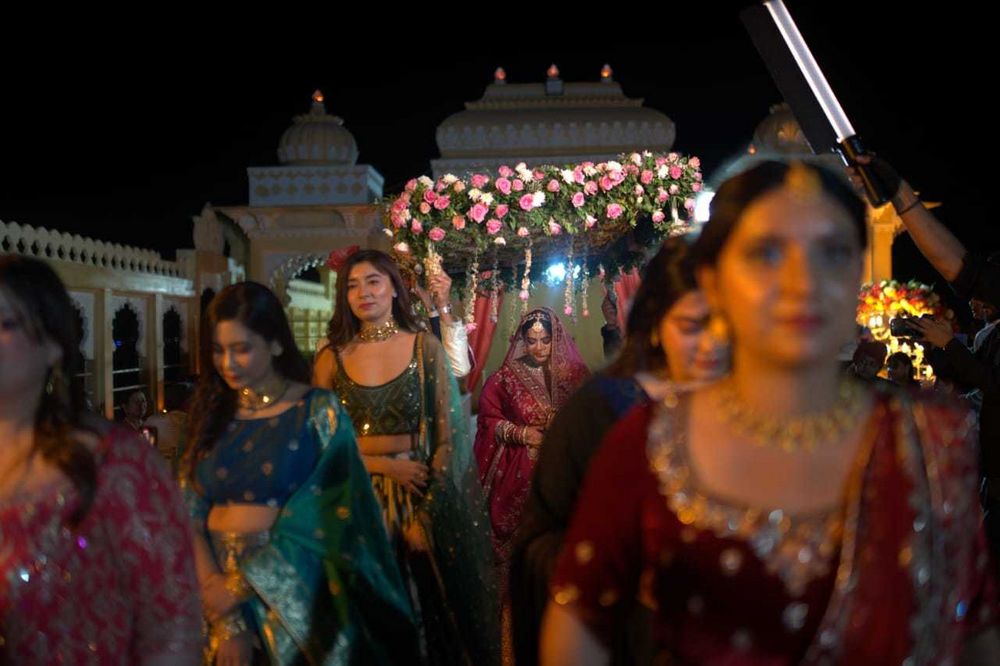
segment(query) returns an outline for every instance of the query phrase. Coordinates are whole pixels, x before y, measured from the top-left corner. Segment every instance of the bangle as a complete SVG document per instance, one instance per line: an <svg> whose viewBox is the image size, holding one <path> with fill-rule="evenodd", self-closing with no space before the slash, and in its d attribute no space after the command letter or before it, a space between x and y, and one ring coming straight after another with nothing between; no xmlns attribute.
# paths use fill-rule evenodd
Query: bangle
<svg viewBox="0 0 1000 666"><path fill-rule="evenodd" d="M446 314L450 315L452 311L452 308L449 302L439 308L439 312L442 314Z"/></svg>
<svg viewBox="0 0 1000 666"><path fill-rule="evenodd" d="M229 640L237 636L247 633L249 629L243 617L241 612L237 609L211 625L211 638L220 642Z"/></svg>

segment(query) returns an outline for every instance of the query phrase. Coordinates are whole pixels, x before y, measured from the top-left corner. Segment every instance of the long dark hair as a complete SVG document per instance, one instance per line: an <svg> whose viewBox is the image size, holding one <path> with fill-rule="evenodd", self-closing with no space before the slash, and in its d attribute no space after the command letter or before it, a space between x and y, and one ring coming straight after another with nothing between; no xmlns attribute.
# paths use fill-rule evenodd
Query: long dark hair
<svg viewBox="0 0 1000 666"><path fill-rule="evenodd" d="M667 239L660 249L643 269L641 283L635 295L627 319L625 340L618 356L605 371L609 375L620 377L630 376L640 371L657 371L666 367L666 359L660 346L651 344L651 334L658 329L660 322L678 300L687 293L697 288L691 263L688 245L681 237Z"/></svg>
<svg viewBox="0 0 1000 666"><path fill-rule="evenodd" d="M693 248L695 262L698 266L714 264L746 208L760 196L783 187L791 168L802 168L816 177L824 194L844 208L854 225L860 247L864 248L867 242L866 207L845 178L825 168L812 163L799 161L789 162L766 160L724 181L718 189L710 205L710 217Z"/></svg>
<svg viewBox="0 0 1000 666"><path fill-rule="evenodd" d="M264 339L268 343L277 342L283 351L272 359L273 369L287 380L306 384L310 383L311 377L309 366L298 349L280 301L267 287L255 282L243 282L226 287L215 296L207 307L202 323L199 356L202 370L195 393L191 414L191 432L188 459L188 473L194 478L194 470L199 459L212 448L226 426L235 416L237 399L236 392L229 387L214 368L213 351L215 329L220 322L236 321Z"/></svg>
<svg viewBox="0 0 1000 666"><path fill-rule="evenodd" d="M43 390L35 416L35 434L32 455L38 454L70 479L79 496L80 502L69 518L69 525L76 526L83 519L92 504L96 488L96 463L93 455L86 445L72 436L73 430L85 430L93 432L93 428L83 422L84 412L83 392L78 382L72 381L74 359L78 349L80 335L74 316L72 302L61 280L47 264L36 259L13 255L0 256L0 288L9 299L27 335L40 344L46 341L54 341L62 352L60 362L51 369L48 380L53 390Z"/></svg>
<svg viewBox="0 0 1000 666"><path fill-rule="evenodd" d="M334 311L328 326L328 338L331 349L341 349L352 340L360 329L360 321L351 310L347 294L348 278L352 269L357 265L365 262L369 263L380 273L389 278L397 295L392 302L392 313L399 327L410 332L418 332L420 327L413 315L408 291L399 272L396 262L387 254L378 250L368 249L358 251L348 257L342 268L338 270Z"/></svg>

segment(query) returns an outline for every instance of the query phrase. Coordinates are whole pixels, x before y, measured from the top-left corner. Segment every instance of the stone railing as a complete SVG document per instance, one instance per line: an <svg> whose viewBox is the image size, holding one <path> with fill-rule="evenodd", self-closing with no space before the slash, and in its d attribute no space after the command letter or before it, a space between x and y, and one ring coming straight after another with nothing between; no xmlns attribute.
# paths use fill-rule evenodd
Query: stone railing
<svg viewBox="0 0 1000 666"><path fill-rule="evenodd" d="M23 225L14 222L6 223L0 220L0 253L10 253L51 260L58 260L108 269L177 278L190 278L188 266L162 259L155 251L101 241L77 235Z"/></svg>

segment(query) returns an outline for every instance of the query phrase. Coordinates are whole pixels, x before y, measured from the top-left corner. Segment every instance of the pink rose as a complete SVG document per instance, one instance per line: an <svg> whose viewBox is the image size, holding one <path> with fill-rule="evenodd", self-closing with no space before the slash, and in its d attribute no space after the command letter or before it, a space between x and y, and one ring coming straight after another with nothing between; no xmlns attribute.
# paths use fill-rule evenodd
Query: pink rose
<svg viewBox="0 0 1000 666"><path fill-rule="evenodd" d="M696 205L695 200L691 198L685 199L684 205L685 209L690 212L694 210Z"/></svg>
<svg viewBox="0 0 1000 666"><path fill-rule="evenodd" d="M669 193L670 195L674 195L678 194L679 190L679 186L676 184L671 184L669 188Z"/></svg>
<svg viewBox="0 0 1000 666"><path fill-rule="evenodd" d="M647 185L651 183L654 178L654 173L650 170L642 170L640 177L640 181L643 185Z"/></svg>
<svg viewBox="0 0 1000 666"><path fill-rule="evenodd" d="M625 169L628 174L633 176L639 174L640 170L637 166L631 164L627 165Z"/></svg>
<svg viewBox="0 0 1000 666"><path fill-rule="evenodd" d="M496 187L502 194L509 195L511 191L511 182L507 178L503 177L496 181Z"/></svg>
<svg viewBox="0 0 1000 666"><path fill-rule="evenodd" d="M439 227L433 227L428 234L430 240L435 242L439 242L445 238L446 232Z"/></svg>
<svg viewBox="0 0 1000 666"><path fill-rule="evenodd" d="M614 181L608 176L606 175L601 178L600 183L600 188L606 192L611 190L614 186Z"/></svg>
<svg viewBox="0 0 1000 666"><path fill-rule="evenodd" d="M465 324L465 328L467 333L471 333L470 334L476 330L477 326L476 322L470 322Z"/></svg>
<svg viewBox="0 0 1000 666"><path fill-rule="evenodd" d="M512 183L512 190L519 192L524 189L524 182L520 179L514 179Z"/></svg>
<svg viewBox="0 0 1000 666"><path fill-rule="evenodd" d="M435 209L440 210L445 210L450 204L450 197L446 196L441 196L437 199L436 199L433 205Z"/></svg>
<svg viewBox="0 0 1000 666"><path fill-rule="evenodd" d="M698 182L696 182L692 184L692 191L697 192L701 191L702 187L702 183Z"/></svg>
<svg viewBox="0 0 1000 666"><path fill-rule="evenodd" d="M485 204L477 203L469 210L469 216L477 223L481 224L485 219L490 209Z"/></svg>
<svg viewBox="0 0 1000 666"><path fill-rule="evenodd" d="M399 228L403 228L406 224L406 220L400 215L393 213L391 216L391 221L394 227Z"/></svg>
<svg viewBox="0 0 1000 666"><path fill-rule="evenodd" d="M454 192L459 193L463 192L467 188L463 181L459 180L454 183L453 188Z"/></svg>
<svg viewBox="0 0 1000 666"><path fill-rule="evenodd" d="M561 225L551 220L548 223L548 228L551 235L558 235L561 233L562 229Z"/></svg>
<svg viewBox="0 0 1000 666"><path fill-rule="evenodd" d="M591 196L597 194L598 190L598 185L595 181L591 180L584 183L584 191L586 195Z"/></svg>
<svg viewBox="0 0 1000 666"><path fill-rule="evenodd" d="M498 174L505 179L510 177L513 173L512 169L505 165L501 165L498 169Z"/></svg>
<svg viewBox="0 0 1000 666"><path fill-rule="evenodd" d="M661 203L665 203L668 200L669 196L666 191L660 188L658 192L657 200Z"/></svg>
<svg viewBox="0 0 1000 666"><path fill-rule="evenodd" d="M533 176L535 180L540 180L544 179L545 175L543 171L539 170L535 170L533 173Z"/></svg>
<svg viewBox="0 0 1000 666"><path fill-rule="evenodd" d="M634 193L636 197L641 197L645 192L644 188L640 185L636 185L634 189Z"/></svg>
<svg viewBox="0 0 1000 666"><path fill-rule="evenodd" d="M614 170L609 173L609 176L614 184L617 185L625 180L626 175L623 171L619 170Z"/></svg>
<svg viewBox="0 0 1000 666"><path fill-rule="evenodd" d="M506 216L509 210L509 206L506 204L501 204L496 207L495 212L496 217L500 219Z"/></svg>
<svg viewBox="0 0 1000 666"><path fill-rule="evenodd" d="M445 190L448 186L449 185L442 180L441 180L436 183L435 187L435 191L440 193L441 192Z"/></svg>
<svg viewBox="0 0 1000 666"><path fill-rule="evenodd" d="M666 159L662 157L659 157L655 159L655 165L657 168L665 164L666 163Z"/></svg>
<svg viewBox="0 0 1000 666"><path fill-rule="evenodd" d="M696 172L694 178L695 176L695 180L700 182L701 181L703 180L703 177L701 172Z"/></svg>
<svg viewBox="0 0 1000 666"><path fill-rule="evenodd" d="M632 163L636 165L642 165L642 156L638 153L632 153L629 157Z"/></svg>
<svg viewBox="0 0 1000 666"><path fill-rule="evenodd" d="M585 225L587 229L590 229L596 225L597 219L590 215L587 215L585 219Z"/></svg>
<svg viewBox="0 0 1000 666"><path fill-rule="evenodd" d="M679 159L679 154L675 152L672 152L667 155L667 161L670 162L675 162Z"/></svg>
<svg viewBox="0 0 1000 666"><path fill-rule="evenodd" d="M430 204L426 202L422 202L419 207L420 212L425 215L429 213L431 209L431 205Z"/></svg>
<svg viewBox="0 0 1000 666"><path fill-rule="evenodd" d="M498 233L502 229L502 224L499 220L491 218L486 224L486 227L489 234L494 235Z"/></svg>
<svg viewBox="0 0 1000 666"><path fill-rule="evenodd" d="M570 306L566 306L564 309L564 314L567 316L571 316L573 313L573 308Z"/></svg>
<svg viewBox="0 0 1000 666"><path fill-rule="evenodd" d="M523 301L527 301L528 300L530 295L528 290L521 290L519 293L519 299Z"/></svg>
<svg viewBox="0 0 1000 666"><path fill-rule="evenodd" d="M401 243L396 244L393 249L398 253L405 254L409 253L410 249L407 243L403 242L399 242Z"/></svg>
<svg viewBox="0 0 1000 666"><path fill-rule="evenodd" d="M675 180L680 179L683 173L683 169L679 166L675 165L670 167L669 174L670 178Z"/></svg>
<svg viewBox="0 0 1000 666"><path fill-rule="evenodd" d="M622 207L619 204L613 203L607 206L606 214L609 219L616 219L621 216L623 211Z"/></svg>
<svg viewBox="0 0 1000 666"><path fill-rule="evenodd" d="M692 167L695 168L699 168L700 166L700 159L696 156L689 158L688 164Z"/></svg>
<svg viewBox="0 0 1000 666"><path fill-rule="evenodd" d="M581 167L577 167L573 172L573 178L575 183L579 184L583 184L585 181L585 176L583 172Z"/></svg>
<svg viewBox="0 0 1000 666"><path fill-rule="evenodd" d="M411 232L418 235L422 233L423 229L421 221L418 219L414 219L411 223Z"/></svg>
<svg viewBox="0 0 1000 666"><path fill-rule="evenodd" d="M464 229L467 222L465 217L461 215L457 215L452 218L452 223L454 228L459 231Z"/></svg>
<svg viewBox="0 0 1000 666"><path fill-rule="evenodd" d="M585 196L582 192L578 192L573 195L571 201L572 205L576 208L584 207L585 201Z"/></svg>
<svg viewBox="0 0 1000 666"><path fill-rule="evenodd" d="M652 214L652 221L655 223L660 223L665 219L665 215L662 210L658 210Z"/></svg>
<svg viewBox="0 0 1000 666"><path fill-rule="evenodd" d="M520 237L526 237L530 235L530 233L527 227L522 226L517 229L517 235Z"/></svg>
<svg viewBox="0 0 1000 666"><path fill-rule="evenodd" d="M559 183L556 179L553 179L548 182L546 189L550 192L553 193L559 192L561 188Z"/></svg>
<svg viewBox="0 0 1000 666"><path fill-rule="evenodd" d="M417 185L417 179L410 179L406 184L404 188L406 192L412 192L416 189Z"/></svg>
<svg viewBox="0 0 1000 666"><path fill-rule="evenodd" d="M431 204L437 199L438 195L432 190L428 189L428 190L424 192L423 199L426 203Z"/></svg>
<svg viewBox="0 0 1000 666"><path fill-rule="evenodd" d="M392 205L392 210L397 211L401 211L408 207L408 202L401 197L395 200Z"/></svg>
<svg viewBox="0 0 1000 666"><path fill-rule="evenodd" d="M519 200L519 205L522 210L527 211L531 211L534 207L534 198L532 194L524 194Z"/></svg>
<svg viewBox="0 0 1000 666"><path fill-rule="evenodd" d="M481 174L474 174L471 179L472 186L477 189L482 189L489 181L489 177L485 175Z"/></svg>

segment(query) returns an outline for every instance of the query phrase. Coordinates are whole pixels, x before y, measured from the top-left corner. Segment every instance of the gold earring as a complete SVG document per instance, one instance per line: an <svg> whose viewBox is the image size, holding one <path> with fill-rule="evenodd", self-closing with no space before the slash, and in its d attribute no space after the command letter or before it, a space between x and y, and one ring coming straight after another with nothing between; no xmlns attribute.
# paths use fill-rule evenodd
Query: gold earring
<svg viewBox="0 0 1000 666"><path fill-rule="evenodd" d="M650 334L649 338L649 342L651 347L656 348L660 346L660 340L657 329L653 329Z"/></svg>
<svg viewBox="0 0 1000 666"><path fill-rule="evenodd" d="M718 345L727 345L730 340L730 331L728 322L720 315L716 313L712 314L707 325L706 332L711 339Z"/></svg>

